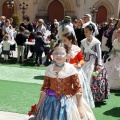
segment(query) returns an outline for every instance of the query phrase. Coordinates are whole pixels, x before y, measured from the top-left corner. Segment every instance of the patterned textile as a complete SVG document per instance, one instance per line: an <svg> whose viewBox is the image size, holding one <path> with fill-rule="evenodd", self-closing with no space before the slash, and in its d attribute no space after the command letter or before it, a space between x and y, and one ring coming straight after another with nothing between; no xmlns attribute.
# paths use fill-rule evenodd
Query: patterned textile
<svg viewBox="0 0 120 120"><path fill-rule="evenodd" d="M62 71L61 71L58 73L51 71L53 69L54 65L55 64L51 64L47 69L45 74L44 83L41 89L41 90L45 92L47 90L45 89L50 89L56 93L58 99L59 99L61 95L65 94L68 97L70 97L76 94L77 93L82 93L81 85L79 81L79 77L78 76L77 71L74 67L74 66L68 63L65 63L64 68L66 68ZM67 67L68 65L68 69Z"/></svg>
<svg viewBox="0 0 120 120"><path fill-rule="evenodd" d="M91 88L93 96L94 101L97 102L104 102L105 99L108 99L110 94L109 89L108 80L106 78L106 73L107 73L105 69L106 68L102 69L97 78L93 77L91 83Z"/></svg>
<svg viewBox="0 0 120 120"><path fill-rule="evenodd" d="M101 54L100 44L98 40L95 38L94 37L92 42L88 44L87 41L88 43L87 39L84 39L82 42L82 46L84 46L80 48L82 49L84 56L85 54L85 62L83 66L82 67L88 79L89 85L91 86L91 90L93 95L94 102L103 102L105 98L109 98L106 96L109 96L108 82L106 78L106 70L104 69L100 72L97 78L93 77L92 74L92 73L97 70L96 69L97 65L102 65Z"/></svg>

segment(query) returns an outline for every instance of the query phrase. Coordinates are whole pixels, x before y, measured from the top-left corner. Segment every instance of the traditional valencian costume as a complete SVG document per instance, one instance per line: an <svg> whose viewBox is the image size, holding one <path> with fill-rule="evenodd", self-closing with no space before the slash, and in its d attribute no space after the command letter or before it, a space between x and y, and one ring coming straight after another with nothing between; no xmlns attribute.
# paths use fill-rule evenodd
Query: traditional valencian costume
<svg viewBox="0 0 120 120"><path fill-rule="evenodd" d="M93 38L92 42L88 42L87 38L83 39L81 42L81 48L84 56L85 62L83 66L82 67L89 81L89 84L91 87L92 92L94 101L97 102L103 102L105 98L108 98L109 92L108 86L108 82L106 78L106 71L102 65L101 52L101 50L100 45L101 45L100 41L93 36ZM102 68L97 77L94 77L92 76L94 71L96 71L96 69L98 66Z"/></svg>
<svg viewBox="0 0 120 120"><path fill-rule="evenodd" d="M82 93L83 97L92 109L93 108L95 107L92 94L88 79L87 78L82 68L81 68L79 69L78 70L78 74L80 78L80 80L82 87L83 95ZM84 58L82 54L82 50L77 46L76 45L72 45L69 52L70 58L68 61L70 62L68 63L75 64L80 64L81 67L84 63Z"/></svg>
<svg viewBox="0 0 120 120"><path fill-rule="evenodd" d="M78 73L74 66L68 63L65 63L64 66L63 70L58 73L57 72L53 70L55 64L51 64L47 69L45 74L44 83L41 90L45 92L46 94L45 100L43 102L41 106L36 119L39 120L89 120L95 120L95 118L91 110L84 100L82 100L82 105L84 112L85 115L83 119L81 119L79 112L78 113L76 94L78 93L82 93L81 85L80 84L79 80Z"/></svg>
<svg viewBox="0 0 120 120"><path fill-rule="evenodd" d="M110 89L113 89L120 90L120 42L119 44L118 39L115 39L113 43L113 48L110 54L111 54L109 58L107 60L105 64L105 66L107 70L108 77L107 77L109 81L110 85Z"/></svg>

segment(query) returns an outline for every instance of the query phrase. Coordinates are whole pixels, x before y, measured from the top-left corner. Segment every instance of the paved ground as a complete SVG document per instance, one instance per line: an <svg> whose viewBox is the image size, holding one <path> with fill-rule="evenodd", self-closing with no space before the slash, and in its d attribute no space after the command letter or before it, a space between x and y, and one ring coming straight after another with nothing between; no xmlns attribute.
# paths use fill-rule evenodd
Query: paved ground
<svg viewBox="0 0 120 120"><path fill-rule="evenodd" d="M15 113L7 112L0 111L0 120L35 120L33 116L30 117L27 115Z"/></svg>

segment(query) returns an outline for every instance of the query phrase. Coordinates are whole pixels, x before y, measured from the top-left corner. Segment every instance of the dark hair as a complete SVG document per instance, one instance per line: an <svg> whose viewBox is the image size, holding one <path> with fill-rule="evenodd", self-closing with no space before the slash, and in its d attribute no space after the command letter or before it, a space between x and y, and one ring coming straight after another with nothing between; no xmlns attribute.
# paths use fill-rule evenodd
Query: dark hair
<svg viewBox="0 0 120 120"><path fill-rule="evenodd" d="M23 15L23 20L27 20L29 23L30 19L29 16L25 15L24 17Z"/></svg>
<svg viewBox="0 0 120 120"><path fill-rule="evenodd" d="M92 24L87 25L85 28L88 28L91 32L92 30L94 34L95 30L95 26Z"/></svg>
<svg viewBox="0 0 120 120"><path fill-rule="evenodd" d="M29 38L30 39L34 39L36 37L36 33L35 32L31 32Z"/></svg>
<svg viewBox="0 0 120 120"><path fill-rule="evenodd" d="M75 40L76 42L75 37L72 32L68 32L62 35L68 39L68 40L72 40L72 44L75 44Z"/></svg>
<svg viewBox="0 0 120 120"><path fill-rule="evenodd" d="M50 35L48 35L47 38L50 39L51 39Z"/></svg>
<svg viewBox="0 0 120 120"><path fill-rule="evenodd" d="M56 37L54 33L51 33L50 38L51 39L57 40L56 39Z"/></svg>
<svg viewBox="0 0 120 120"><path fill-rule="evenodd" d="M43 36L43 33L40 31L39 31L35 34Z"/></svg>
<svg viewBox="0 0 120 120"><path fill-rule="evenodd" d="M54 49L58 47L63 47L65 50L68 55L68 46L64 44L63 46L61 44L63 43L58 42L60 43L57 43L54 47Z"/></svg>
<svg viewBox="0 0 120 120"><path fill-rule="evenodd" d="M10 22L10 20L8 19L6 19L5 22Z"/></svg>
<svg viewBox="0 0 120 120"><path fill-rule="evenodd" d="M25 28L21 26L20 26L19 30L20 32L24 32Z"/></svg>

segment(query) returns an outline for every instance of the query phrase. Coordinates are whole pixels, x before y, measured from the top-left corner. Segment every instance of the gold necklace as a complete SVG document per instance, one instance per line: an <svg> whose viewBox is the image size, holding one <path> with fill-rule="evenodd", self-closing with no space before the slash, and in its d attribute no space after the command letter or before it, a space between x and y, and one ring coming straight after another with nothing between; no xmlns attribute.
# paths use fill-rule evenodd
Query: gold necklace
<svg viewBox="0 0 120 120"><path fill-rule="evenodd" d="M62 68L62 69L57 67L56 65L57 69L59 70L55 71L55 75L58 82L60 82L59 76L59 72L65 69L64 65Z"/></svg>

